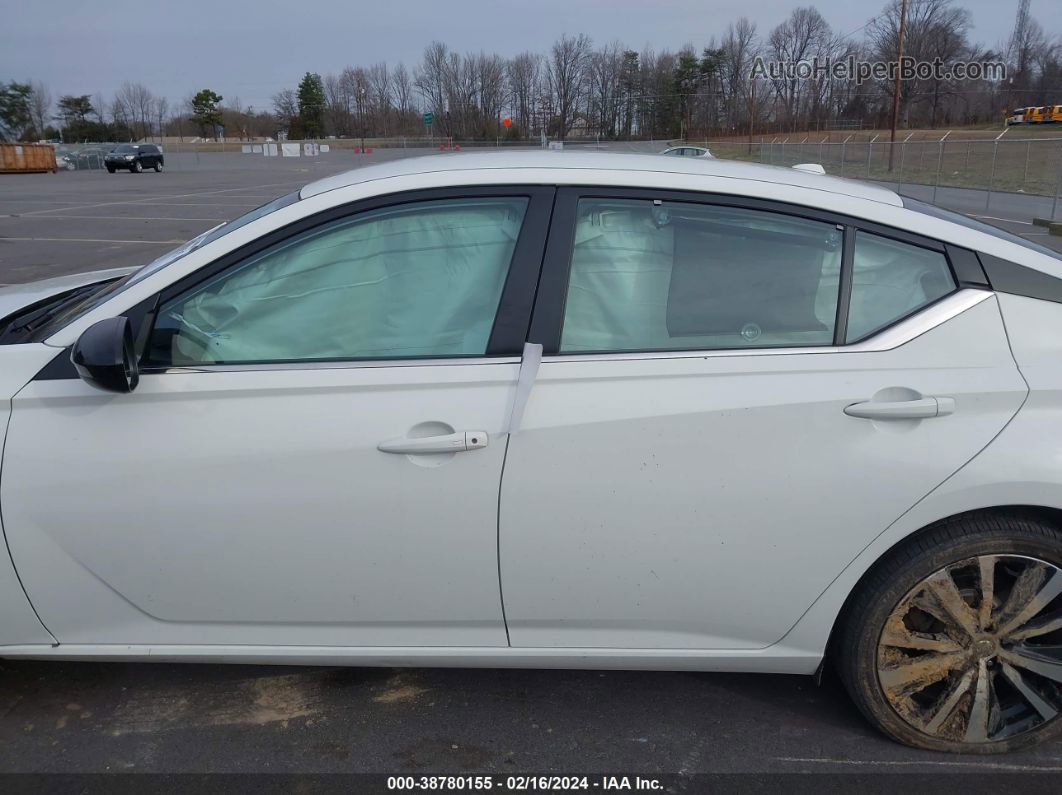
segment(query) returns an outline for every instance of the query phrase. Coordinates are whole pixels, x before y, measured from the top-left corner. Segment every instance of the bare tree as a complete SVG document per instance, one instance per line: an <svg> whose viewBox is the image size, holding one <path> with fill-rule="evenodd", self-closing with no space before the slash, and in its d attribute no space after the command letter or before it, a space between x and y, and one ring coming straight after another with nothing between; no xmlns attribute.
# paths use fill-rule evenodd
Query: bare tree
<svg viewBox="0 0 1062 795"><path fill-rule="evenodd" d="M129 128L134 138L145 137L150 134L151 122L153 115L154 96L148 88L140 83L126 81L122 84L115 96L112 110L116 122L124 125Z"/></svg>
<svg viewBox="0 0 1062 795"><path fill-rule="evenodd" d="M500 126L501 111L506 97L505 76L505 64L500 55L481 53L476 56L470 56L474 77L474 106L478 116L479 134L489 135L492 127L495 134L500 134Z"/></svg>
<svg viewBox="0 0 1062 795"><path fill-rule="evenodd" d="M164 125L169 115L169 100L161 96L154 99L152 114L160 138L164 137Z"/></svg>
<svg viewBox="0 0 1062 795"><path fill-rule="evenodd" d="M413 83L409 72L404 64L400 62L393 71L392 82L395 104L398 112L403 118L414 111L412 98L413 90Z"/></svg>
<svg viewBox="0 0 1062 795"><path fill-rule="evenodd" d="M952 0L921 0L908 6L904 44L904 54L920 61L931 61L937 56L947 63L969 54L967 35L970 25L969 12L952 4ZM942 98L955 92L958 86L946 84L935 78L905 81L901 90L900 111L903 126L909 126L912 106L926 106L929 112L925 121L932 124L941 110ZM874 58L882 60L894 60L896 56L899 30L900 0L892 0L868 28L868 39ZM884 81L879 87L884 99L891 104L893 89L892 81Z"/></svg>
<svg viewBox="0 0 1062 795"><path fill-rule="evenodd" d="M613 138L618 134L622 99L620 87L623 65L624 46L619 42L613 42L590 54L588 62L588 117L592 128L602 137Z"/></svg>
<svg viewBox="0 0 1062 795"><path fill-rule="evenodd" d="M332 133L340 137L349 135L348 125L349 117L349 103L345 94L343 80L334 74L327 74L323 79L323 85L325 93L325 109L329 127Z"/></svg>
<svg viewBox="0 0 1062 795"><path fill-rule="evenodd" d="M100 124L105 124L110 113L110 107L101 91L97 92L93 97L92 102L93 112L96 117L96 121Z"/></svg>
<svg viewBox="0 0 1062 795"><path fill-rule="evenodd" d="M277 118L279 124L290 131L291 127L296 121L299 115L298 104L298 98L294 89L283 89L273 95L272 100L274 113Z"/></svg>
<svg viewBox="0 0 1062 795"><path fill-rule="evenodd" d="M567 135L574 122L577 109L585 91L587 64L591 48L591 40L586 35L570 36L565 34L552 45L546 71L546 79L553 106L556 135L562 139Z"/></svg>
<svg viewBox="0 0 1062 795"><path fill-rule="evenodd" d="M441 115L445 112L449 69L448 66L450 53L446 45L438 41L433 41L426 48L420 65L416 70L414 76L414 84L424 100L425 109Z"/></svg>
<svg viewBox="0 0 1062 795"><path fill-rule="evenodd" d="M44 138L46 128L51 118L51 111L53 102L51 92L42 82L34 81L31 85L31 91L28 98L30 118L37 137Z"/></svg>
<svg viewBox="0 0 1062 795"><path fill-rule="evenodd" d="M721 83L724 96L726 124L731 131L747 124L750 114L755 114L756 110L752 106L752 63L759 53L759 45L755 25L748 18L742 17L729 26L721 44Z"/></svg>
<svg viewBox="0 0 1062 795"><path fill-rule="evenodd" d="M537 102L541 92L541 70L542 58L538 53L526 52L518 55L509 61L506 69L510 95L511 112L519 130L525 134L532 133L537 115Z"/></svg>
<svg viewBox="0 0 1062 795"><path fill-rule="evenodd" d="M825 61L832 49L832 37L830 27L826 21L813 6L794 8L788 19L773 29L768 38L768 48L773 61L794 64L819 58ZM821 86L819 79L806 80L794 74L782 74L772 77L770 82L781 107L784 123L788 129L794 130L808 122L809 114L816 102Z"/></svg>
<svg viewBox="0 0 1062 795"><path fill-rule="evenodd" d="M366 76L369 95L368 102L370 117L369 121L372 128L377 134L388 135L390 131L390 123L393 115L392 84L390 71L386 62L379 62L368 69Z"/></svg>

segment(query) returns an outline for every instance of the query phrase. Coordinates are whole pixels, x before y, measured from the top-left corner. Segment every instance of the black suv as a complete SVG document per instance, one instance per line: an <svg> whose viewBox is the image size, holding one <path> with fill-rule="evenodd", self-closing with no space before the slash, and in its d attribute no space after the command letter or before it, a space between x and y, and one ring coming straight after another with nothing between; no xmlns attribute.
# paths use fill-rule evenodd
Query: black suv
<svg viewBox="0 0 1062 795"><path fill-rule="evenodd" d="M118 168L127 169L134 173L140 173L146 168L153 168L157 172L161 172L164 164L164 158L161 150L158 146L150 144L122 144L107 154L104 161L108 172L113 174Z"/></svg>

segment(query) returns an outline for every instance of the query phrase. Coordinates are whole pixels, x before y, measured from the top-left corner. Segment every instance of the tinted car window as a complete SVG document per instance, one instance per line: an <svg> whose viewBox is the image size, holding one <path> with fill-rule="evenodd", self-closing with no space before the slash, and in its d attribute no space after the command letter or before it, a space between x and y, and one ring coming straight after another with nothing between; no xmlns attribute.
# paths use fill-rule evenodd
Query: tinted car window
<svg viewBox="0 0 1062 795"><path fill-rule="evenodd" d="M849 309L846 342L856 342L955 291L956 285L948 263L943 253L900 242L859 230L856 235L853 264L852 293Z"/></svg>
<svg viewBox="0 0 1062 795"><path fill-rule="evenodd" d="M843 232L834 225L771 212L719 206L640 200L582 199L579 204L560 348L561 352L707 349L829 345L833 342L842 250Z"/></svg>
<svg viewBox="0 0 1062 795"><path fill-rule="evenodd" d="M365 212L309 230L251 257L160 306L149 346L149 363L167 365L484 355L527 205L527 198L485 198L429 201Z"/></svg>

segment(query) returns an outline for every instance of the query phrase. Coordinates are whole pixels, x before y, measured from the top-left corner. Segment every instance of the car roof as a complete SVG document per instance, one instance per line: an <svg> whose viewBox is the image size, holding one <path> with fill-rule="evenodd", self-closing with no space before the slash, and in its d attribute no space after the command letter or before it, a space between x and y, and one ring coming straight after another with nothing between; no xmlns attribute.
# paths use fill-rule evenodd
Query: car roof
<svg viewBox="0 0 1062 795"><path fill-rule="evenodd" d="M397 159L348 171L310 183L300 191L300 197L304 199L337 189L378 180L444 172L482 171L486 183L496 184L503 181L550 184L557 183L557 170L565 171L565 181L569 184L604 184L623 186L623 172L657 177L658 187L667 190L669 175L677 174L753 181L828 192L902 207L902 201L894 191L875 185L837 177L811 174L789 168L717 158L668 158L655 153L650 155L603 152L509 151L486 153L456 153ZM498 172L521 170L520 174L503 175ZM602 171L611 172L604 181L601 176Z"/></svg>

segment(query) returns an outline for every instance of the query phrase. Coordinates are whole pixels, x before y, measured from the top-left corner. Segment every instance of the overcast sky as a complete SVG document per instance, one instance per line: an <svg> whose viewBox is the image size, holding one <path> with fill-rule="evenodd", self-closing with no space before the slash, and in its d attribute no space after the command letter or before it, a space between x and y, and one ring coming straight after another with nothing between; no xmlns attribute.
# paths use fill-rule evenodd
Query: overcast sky
<svg viewBox="0 0 1062 795"><path fill-rule="evenodd" d="M339 72L344 66L403 61L412 68L427 43L436 38L461 51L488 50L508 57L524 50L544 52L559 34L584 32L598 44L618 39L633 48L678 48L689 42L699 49L724 32L728 23L745 14L755 22L763 36L800 3L775 0L524 0L520 2L456 0L402 0L361 3L356 0L311 0L277 3L261 0L181 0L165 4L142 0L35 2L15 0L5 6L0 31L0 80L42 80L54 94L110 94L125 80L140 81L156 93L177 101L202 88L212 88L229 100L238 96L244 106L269 107L271 95L281 88L294 87L305 71ZM964 0L973 20L972 40L992 47L1006 38L1012 27L1018 0ZM880 12L884 0L820 0L815 4L837 33L851 34ZM1051 33L1058 33L1057 0L1033 0L1031 14Z"/></svg>

